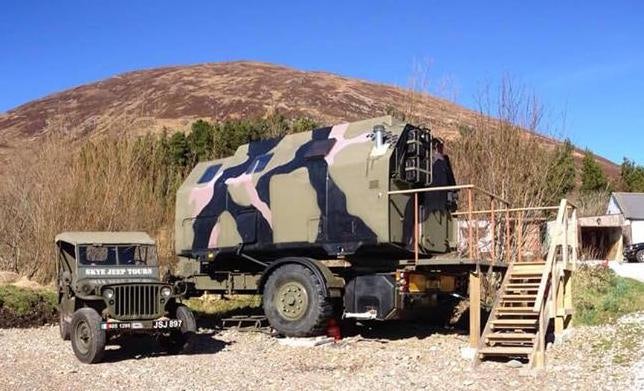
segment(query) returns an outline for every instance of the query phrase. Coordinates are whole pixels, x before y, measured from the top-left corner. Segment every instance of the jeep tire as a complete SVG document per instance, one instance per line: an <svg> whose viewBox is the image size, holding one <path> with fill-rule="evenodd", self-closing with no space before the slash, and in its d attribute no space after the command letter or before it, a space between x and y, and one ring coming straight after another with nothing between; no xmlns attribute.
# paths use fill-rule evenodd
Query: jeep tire
<svg viewBox="0 0 644 391"><path fill-rule="evenodd" d="M328 321L333 314L333 307L331 301L324 294L324 282L308 268L299 264L286 264L278 268L270 274L263 291L263 308L270 325L281 334L291 337L303 337L324 334Z"/></svg>
<svg viewBox="0 0 644 391"><path fill-rule="evenodd" d="M101 329L101 317L93 308L81 308L73 314L71 325L71 339L73 351L78 359L84 363L96 363L101 361L104 354L106 342L106 331Z"/></svg>
<svg viewBox="0 0 644 391"><path fill-rule="evenodd" d="M635 257L635 261L640 263L644 263L644 250L640 250L636 253Z"/></svg>
<svg viewBox="0 0 644 391"><path fill-rule="evenodd" d="M194 340L194 336L196 332L196 321L194 315L190 309L184 305L180 305L176 308L174 316L181 321L181 327L177 330L173 330L167 334L159 336L159 343L163 349L172 354L185 353L189 353L192 349Z"/></svg>
<svg viewBox="0 0 644 391"><path fill-rule="evenodd" d="M59 314L59 331L61 338L65 341L71 340L70 339L70 324L64 320L64 315L60 306L58 310Z"/></svg>

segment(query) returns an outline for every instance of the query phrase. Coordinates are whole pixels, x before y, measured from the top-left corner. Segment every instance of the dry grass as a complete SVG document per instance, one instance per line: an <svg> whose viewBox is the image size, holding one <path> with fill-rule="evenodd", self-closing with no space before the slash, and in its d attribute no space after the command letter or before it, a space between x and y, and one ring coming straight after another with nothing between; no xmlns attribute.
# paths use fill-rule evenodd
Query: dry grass
<svg viewBox="0 0 644 391"><path fill-rule="evenodd" d="M45 282L53 278L55 265L54 236L62 231L81 230L137 230L146 231L157 237L162 260L168 260L171 254L172 234L168 228L172 220L174 193L181 175L170 171L162 162L158 144L149 138L137 139L108 139L98 142L90 142L79 150L70 147L70 140L65 136L58 138L50 137L35 156L25 155L18 158L10 166L0 191L0 252L0 269L10 270L38 281Z"/></svg>

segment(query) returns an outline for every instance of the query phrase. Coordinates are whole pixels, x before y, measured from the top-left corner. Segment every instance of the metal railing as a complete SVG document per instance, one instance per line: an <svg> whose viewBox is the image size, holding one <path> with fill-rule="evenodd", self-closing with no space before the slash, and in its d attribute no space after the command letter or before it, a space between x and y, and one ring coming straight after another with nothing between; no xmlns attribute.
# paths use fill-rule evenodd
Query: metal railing
<svg viewBox="0 0 644 391"><path fill-rule="evenodd" d="M470 184L462 185L430 187L415 189L389 191L388 195L405 194L413 194L414 201L414 229L413 238L414 260L418 264L419 254L419 238L420 234L419 213L419 194L433 192L466 191L466 204L467 212L462 212L468 215L468 241L468 255L470 259L476 259L480 252L475 248L474 241L475 235L478 243L478 226L475 234L472 224L474 215L482 213L484 211L474 211L475 196L488 198L490 203L490 209L485 213L489 213L492 223L492 259L496 258L494 253L496 245L495 238L495 215L499 212L495 209L497 202L505 206L504 210L508 210L509 202L497 195L480 187ZM458 215L458 212L452 215Z"/></svg>

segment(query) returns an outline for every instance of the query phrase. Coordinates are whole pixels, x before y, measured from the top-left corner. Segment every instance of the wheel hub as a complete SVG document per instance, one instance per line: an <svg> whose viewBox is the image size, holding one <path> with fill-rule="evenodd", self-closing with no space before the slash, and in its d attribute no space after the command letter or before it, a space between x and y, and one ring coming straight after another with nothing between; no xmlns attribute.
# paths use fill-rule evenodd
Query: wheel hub
<svg viewBox="0 0 644 391"><path fill-rule="evenodd" d="M76 337L77 347L82 353L86 353L89 349L90 341L91 338L89 326L86 322L81 322L77 325L76 334L75 332Z"/></svg>
<svg viewBox="0 0 644 391"><path fill-rule="evenodd" d="M288 281L279 288L275 297L276 302L275 306L282 317L289 320L298 320L305 314L308 308L308 295L305 288L301 283L294 281Z"/></svg>

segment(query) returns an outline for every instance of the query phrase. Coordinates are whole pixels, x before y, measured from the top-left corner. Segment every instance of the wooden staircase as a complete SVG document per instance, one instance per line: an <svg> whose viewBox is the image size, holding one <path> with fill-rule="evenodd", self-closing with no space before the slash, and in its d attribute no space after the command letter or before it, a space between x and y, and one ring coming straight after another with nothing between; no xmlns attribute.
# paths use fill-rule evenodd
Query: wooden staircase
<svg viewBox="0 0 644 391"><path fill-rule="evenodd" d="M475 357L475 366L483 359L492 358L517 359L526 360L534 367L544 367L545 361L546 335L549 331L549 327L553 325L554 335L556 339L570 323L572 312L571 279L577 256L577 239L576 212L574 206L562 199L554 225L551 230L549 248L546 260L531 262L513 262L509 264L485 328L478 342L478 348Z"/></svg>
<svg viewBox="0 0 644 391"><path fill-rule="evenodd" d="M481 338L477 357L481 359L498 356L530 360L535 348L539 326L539 313L533 310L541 283L546 262L513 263L507 272L484 331Z"/></svg>

